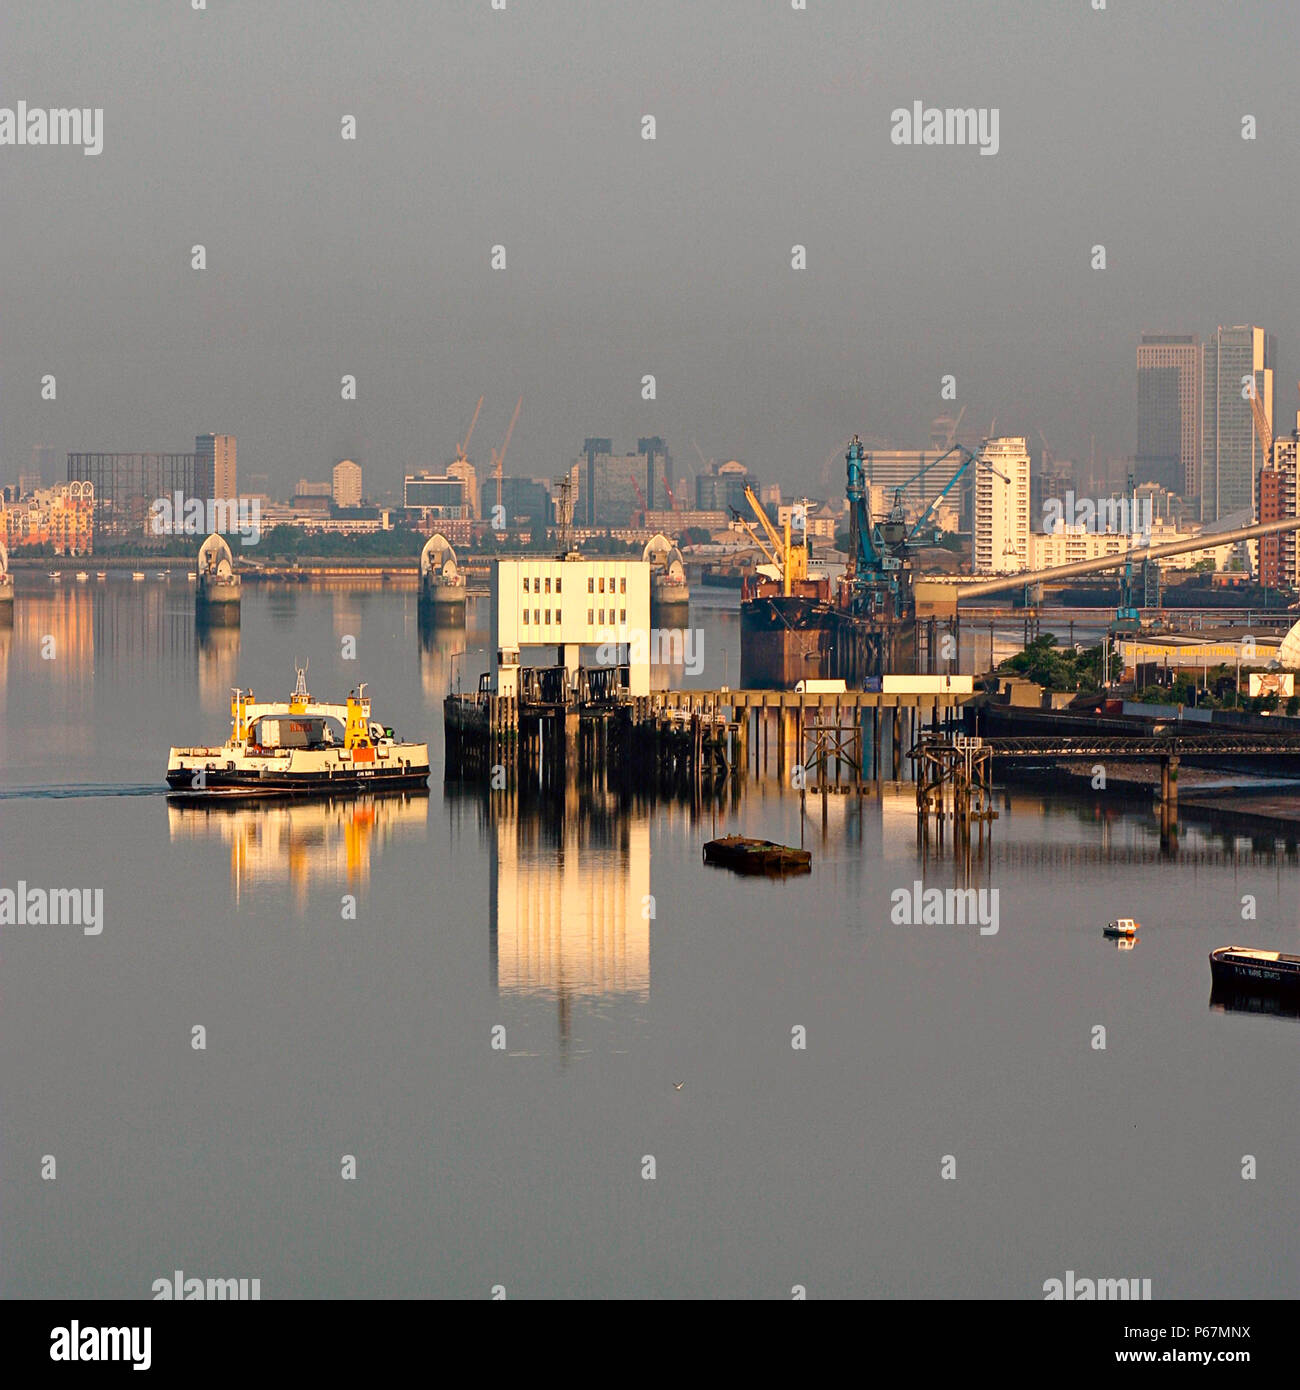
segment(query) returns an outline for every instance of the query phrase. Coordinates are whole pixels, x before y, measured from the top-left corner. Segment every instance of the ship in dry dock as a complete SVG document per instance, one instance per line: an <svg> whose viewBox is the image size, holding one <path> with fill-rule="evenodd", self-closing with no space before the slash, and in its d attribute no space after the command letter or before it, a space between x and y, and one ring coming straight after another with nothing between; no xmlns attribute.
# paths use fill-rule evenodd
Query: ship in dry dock
<svg viewBox="0 0 1300 1390"><path fill-rule="evenodd" d="M749 487L745 494L762 534L737 512L736 519L767 559L741 595L741 681L747 688L790 688L805 679L841 678L856 686L866 679L915 669L917 652L915 606L912 590L914 552L922 546L934 510L979 456L956 443L896 490L892 507L881 516L872 516L862 442L856 435L846 451L846 491L850 521L850 559L847 573L834 584L813 564L806 533L796 540L788 520L779 532ZM915 519L909 520L904 508L904 493L927 472L962 453L965 458L952 464L952 474Z"/></svg>

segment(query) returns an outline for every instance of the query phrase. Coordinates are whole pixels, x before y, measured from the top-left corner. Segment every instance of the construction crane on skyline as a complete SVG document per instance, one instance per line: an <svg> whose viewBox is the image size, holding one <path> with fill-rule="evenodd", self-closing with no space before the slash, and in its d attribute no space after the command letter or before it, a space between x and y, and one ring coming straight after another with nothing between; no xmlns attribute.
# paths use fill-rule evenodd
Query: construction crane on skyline
<svg viewBox="0 0 1300 1390"><path fill-rule="evenodd" d="M504 463L509 444L522 407L522 394L518 400L508 428L499 455L496 451L492 452L493 471L496 483L496 505L498 509L502 506L502 488Z"/></svg>
<svg viewBox="0 0 1300 1390"><path fill-rule="evenodd" d="M463 442L457 444L456 449L455 462L462 463L467 461L467 451L485 396L480 395L468 430Z"/></svg>

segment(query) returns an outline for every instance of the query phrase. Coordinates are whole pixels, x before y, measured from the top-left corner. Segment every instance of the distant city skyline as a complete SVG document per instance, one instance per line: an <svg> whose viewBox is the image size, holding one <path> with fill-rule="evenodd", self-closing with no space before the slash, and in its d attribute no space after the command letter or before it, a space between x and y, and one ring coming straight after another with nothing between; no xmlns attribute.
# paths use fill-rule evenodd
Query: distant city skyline
<svg viewBox="0 0 1300 1390"><path fill-rule="evenodd" d="M500 441L518 395L526 399L511 449L518 475L559 477L586 432L699 445L797 491L817 489L822 459L855 433L921 449L934 417L961 409L981 433L1047 435L1061 458L1115 458L1136 450L1131 348L1143 332L1264 323L1287 355L1300 337L1300 291L1291 272L1296 184L1290 134L1300 123L1287 31L1300 38L1300 17L1280 0L1240 11L1202 0L1166 7L900 6L866 18L857 7L657 4L455 14L375 0L361 26L346 11L249 9L232 25L210 12L94 11L55 0L37 9L0 0L0 81L38 107L58 99L103 111L103 154L91 160L62 148L2 149L0 464L13 479L39 442L56 451L180 449L206 421L237 434L243 461L280 491L346 457L361 461L377 489L399 486L402 473L449 462L480 394L484 440ZM1000 109L998 152L893 144L890 114L921 94L934 105ZM607 60L632 43L640 58L634 71ZM1243 218L1267 190L1269 216ZM656 116L655 140L641 139L644 114ZM340 138L344 116L356 117L356 140ZM462 100L467 73L484 99Z"/></svg>

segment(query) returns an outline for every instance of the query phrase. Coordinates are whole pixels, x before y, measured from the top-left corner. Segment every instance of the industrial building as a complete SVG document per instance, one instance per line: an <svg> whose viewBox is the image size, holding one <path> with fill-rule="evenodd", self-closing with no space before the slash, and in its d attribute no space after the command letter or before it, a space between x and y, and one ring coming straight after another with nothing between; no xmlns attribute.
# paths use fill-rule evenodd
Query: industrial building
<svg viewBox="0 0 1300 1390"><path fill-rule="evenodd" d="M179 491L186 497L212 495L198 492L195 486L196 455L192 453L68 453L67 458L67 482L89 482L93 487L95 528L106 533L123 536L144 534L153 502L159 498L169 498Z"/></svg>
<svg viewBox="0 0 1300 1390"><path fill-rule="evenodd" d="M576 525L590 527L629 527L637 513L674 504L667 483L672 458L662 437L639 438L636 453L615 455L609 438L590 437L584 440L583 452L570 471L576 487L574 521Z"/></svg>

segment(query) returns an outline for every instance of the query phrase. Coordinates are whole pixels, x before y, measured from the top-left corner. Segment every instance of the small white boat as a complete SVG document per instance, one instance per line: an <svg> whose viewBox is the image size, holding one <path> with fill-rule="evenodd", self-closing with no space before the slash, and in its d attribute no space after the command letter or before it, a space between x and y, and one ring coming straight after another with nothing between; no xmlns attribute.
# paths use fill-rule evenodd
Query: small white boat
<svg viewBox="0 0 1300 1390"><path fill-rule="evenodd" d="M1121 918L1107 924L1102 933L1108 937L1118 937L1131 938L1135 936L1140 928L1140 923L1130 918Z"/></svg>
<svg viewBox="0 0 1300 1390"><path fill-rule="evenodd" d="M77 583L83 583L88 582L89 576L87 572L81 571L76 573L75 578Z"/></svg>
<svg viewBox="0 0 1300 1390"><path fill-rule="evenodd" d="M48 577L51 579L56 581L61 579L61 571L56 570L54 571L50 571Z"/></svg>
<svg viewBox="0 0 1300 1390"><path fill-rule="evenodd" d="M133 581L143 581L146 577L144 572L140 571L133 571L131 577Z"/></svg>
<svg viewBox="0 0 1300 1390"><path fill-rule="evenodd" d="M197 582L197 576L196 572L191 570L192 571L187 571L187 580L190 582Z"/></svg>
<svg viewBox="0 0 1300 1390"><path fill-rule="evenodd" d="M170 571L157 571L156 578L165 580L169 577Z"/></svg>
<svg viewBox="0 0 1300 1390"><path fill-rule="evenodd" d="M96 578L99 582L107 579L107 571L96 571Z"/></svg>

